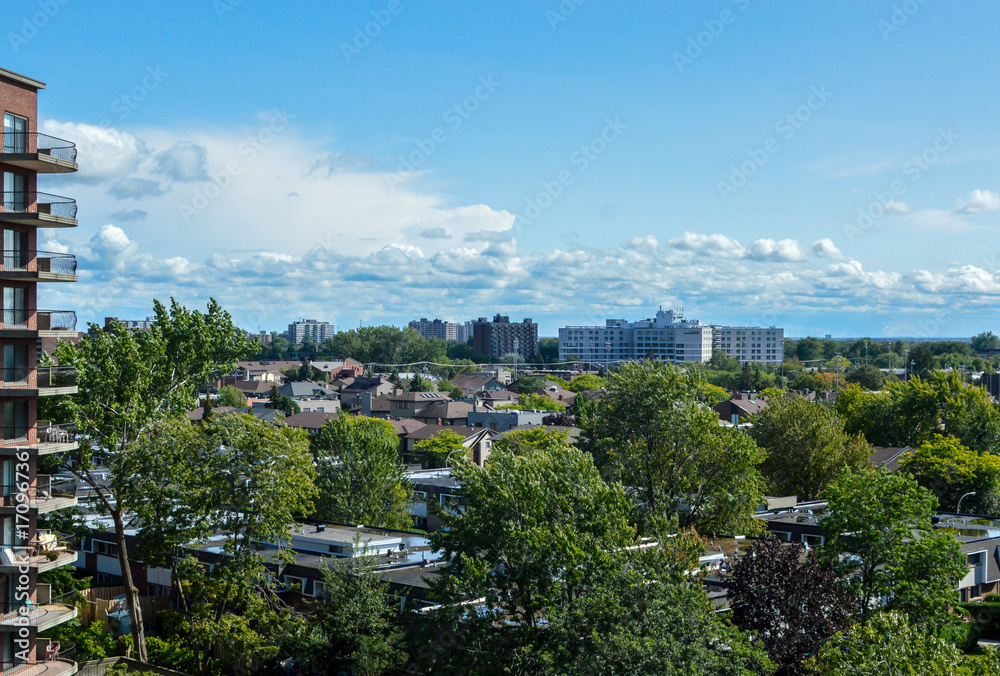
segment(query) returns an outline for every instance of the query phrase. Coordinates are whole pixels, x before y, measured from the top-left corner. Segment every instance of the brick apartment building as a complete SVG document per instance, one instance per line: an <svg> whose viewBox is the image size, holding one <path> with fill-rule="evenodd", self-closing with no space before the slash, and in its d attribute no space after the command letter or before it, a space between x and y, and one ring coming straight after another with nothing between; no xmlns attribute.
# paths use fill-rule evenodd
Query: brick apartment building
<svg viewBox="0 0 1000 676"><path fill-rule="evenodd" d="M526 360L530 359L536 354L538 345L538 325L528 318L519 323L512 323L508 316L497 314L492 321L488 321L485 317L481 317L473 323L473 341L472 345L474 352L488 355L495 360L506 354L516 353Z"/></svg>
<svg viewBox="0 0 1000 676"><path fill-rule="evenodd" d="M56 676L77 673L76 663L56 656L48 642L37 639L37 633L77 617L76 607L51 596L51 587L37 582L38 573L75 562L77 556L68 537L37 529L38 515L77 505L75 483L37 474L39 456L75 449L76 444L70 431L52 422L37 420L38 397L76 393L75 372L64 367L38 367L40 341L76 333L75 312L38 309L37 289L39 282L76 282L76 259L73 255L37 251L38 229L77 227L75 200L40 192L39 176L76 172L76 148L72 143L37 133L37 93L45 84L0 68L0 107L5 115L0 154L1 189L0 226L3 230L3 255L0 277L3 289L0 333L3 355L0 389L2 404L0 459L3 479L0 485L0 642L4 673Z"/></svg>

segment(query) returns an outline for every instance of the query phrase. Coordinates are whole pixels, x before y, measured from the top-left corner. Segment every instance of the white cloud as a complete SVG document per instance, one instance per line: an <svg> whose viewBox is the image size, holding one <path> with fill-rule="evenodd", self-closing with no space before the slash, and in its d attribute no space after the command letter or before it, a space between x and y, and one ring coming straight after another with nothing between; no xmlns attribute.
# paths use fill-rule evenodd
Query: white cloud
<svg viewBox="0 0 1000 676"><path fill-rule="evenodd" d="M85 182L100 182L125 176L135 171L150 154L145 144L131 133L112 128L101 127L87 124L47 120L42 123L41 132L71 141L77 145L79 170L72 179Z"/></svg>
<svg viewBox="0 0 1000 676"><path fill-rule="evenodd" d="M660 249L660 241L653 235L647 235L643 236L637 236L630 239L624 248L638 252L651 252Z"/></svg>
<svg viewBox="0 0 1000 676"><path fill-rule="evenodd" d="M777 241L773 239L758 239L751 244L748 255L752 258L758 260L770 260L782 262L792 262L803 261L807 259L807 255L797 241L792 239L786 239Z"/></svg>
<svg viewBox="0 0 1000 676"><path fill-rule="evenodd" d="M188 141L180 141L167 150L157 154L154 159L154 172L174 181L183 182L208 180L206 170L207 152L206 148Z"/></svg>
<svg viewBox="0 0 1000 676"><path fill-rule="evenodd" d="M829 237L814 242L812 249L813 253L819 257L837 260L843 259L844 255Z"/></svg>
<svg viewBox="0 0 1000 676"><path fill-rule="evenodd" d="M905 214L910 212L910 208L908 204L902 201L890 200L883 205L884 209L887 213L894 213Z"/></svg>
<svg viewBox="0 0 1000 676"><path fill-rule="evenodd" d="M741 257L745 254L743 248L738 241L721 234L704 234L689 232L685 232L682 236L668 241L668 245L676 250L691 251L706 254L714 254L725 257Z"/></svg>
<svg viewBox="0 0 1000 676"><path fill-rule="evenodd" d="M996 211L1000 210L1000 194L987 190L978 190L971 191L967 197L957 200L956 211L963 214L976 214Z"/></svg>

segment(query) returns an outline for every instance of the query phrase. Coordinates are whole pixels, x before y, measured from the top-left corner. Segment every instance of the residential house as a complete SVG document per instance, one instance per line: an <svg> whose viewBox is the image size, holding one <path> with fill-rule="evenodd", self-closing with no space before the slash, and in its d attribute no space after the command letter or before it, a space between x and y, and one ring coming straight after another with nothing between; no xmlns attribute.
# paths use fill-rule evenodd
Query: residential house
<svg viewBox="0 0 1000 676"><path fill-rule="evenodd" d="M401 418L413 417L424 408L436 402L451 400L446 394L434 392L413 392L411 393L397 394L390 396L390 414L392 418L400 419Z"/></svg>
<svg viewBox="0 0 1000 676"><path fill-rule="evenodd" d="M729 424L736 425L746 422L746 419L767 408L767 401L761 397L752 399L750 394L745 395L737 393L728 400L715 405L714 409L718 414L721 421Z"/></svg>
<svg viewBox="0 0 1000 676"><path fill-rule="evenodd" d="M330 361L311 361L310 366L313 370L325 376L329 380L342 377L359 377L363 375L364 369L363 365L359 362L348 357L347 359Z"/></svg>
<svg viewBox="0 0 1000 676"><path fill-rule="evenodd" d="M552 412L544 411L518 410L487 410L477 406L467 414L467 423L469 427L478 428L485 428L502 433L515 428L522 428L528 426L542 426L544 419Z"/></svg>
<svg viewBox="0 0 1000 676"><path fill-rule="evenodd" d="M436 401L413 414L413 419L429 424L436 424L450 426L469 424L468 418L474 409L474 405L463 401L449 401Z"/></svg>

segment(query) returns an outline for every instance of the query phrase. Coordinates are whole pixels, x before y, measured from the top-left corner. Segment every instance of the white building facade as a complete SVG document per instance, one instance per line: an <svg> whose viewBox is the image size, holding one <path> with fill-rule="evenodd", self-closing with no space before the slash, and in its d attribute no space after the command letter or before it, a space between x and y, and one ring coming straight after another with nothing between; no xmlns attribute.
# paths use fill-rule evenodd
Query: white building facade
<svg viewBox="0 0 1000 676"><path fill-rule="evenodd" d="M307 319L294 322L288 325L288 340L297 345L302 343L307 335L313 343L321 343L327 339L333 337L335 333L335 327L328 322L311 319Z"/></svg>
<svg viewBox="0 0 1000 676"><path fill-rule="evenodd" d="M644 359L651 356L660 361L673 363L704 362L711 358L713 346L713 330L711 326L703 325L698 320L687 320L673 312L660 309L654 318L629 323L622 319L608 319L605 326L570 326L559 329L559 356L562 361L577 360L607 364Z"/></svg>
<svg viewBox="0 0 1000 676"><path fill-rule="evenodd" d="M713 326L713 350L722 350L730 357L737 359L741 364L745 362L782 363L784 352L784 329L775 327L725 326Z"/></svg>

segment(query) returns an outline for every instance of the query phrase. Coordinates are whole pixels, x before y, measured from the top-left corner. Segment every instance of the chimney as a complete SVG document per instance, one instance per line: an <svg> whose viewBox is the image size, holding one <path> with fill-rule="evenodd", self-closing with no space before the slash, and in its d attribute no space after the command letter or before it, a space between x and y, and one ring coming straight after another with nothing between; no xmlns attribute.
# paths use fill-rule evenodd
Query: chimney
<svg viewBox="0 0 1000 676"><path fill-rule="evenodd" d="M316 532L319 533L325 532L326 526L325 524L320 524L316 526Z"/></svg>
<svg viewBox="0 0 1000 676"><path fill-rule="evenodd" d="M441 417L437 418L437 425L443 425L443 421Z"/></svg>

